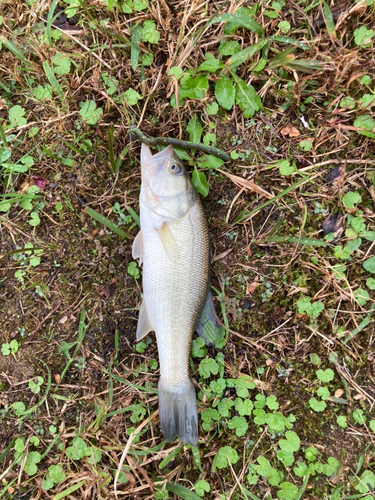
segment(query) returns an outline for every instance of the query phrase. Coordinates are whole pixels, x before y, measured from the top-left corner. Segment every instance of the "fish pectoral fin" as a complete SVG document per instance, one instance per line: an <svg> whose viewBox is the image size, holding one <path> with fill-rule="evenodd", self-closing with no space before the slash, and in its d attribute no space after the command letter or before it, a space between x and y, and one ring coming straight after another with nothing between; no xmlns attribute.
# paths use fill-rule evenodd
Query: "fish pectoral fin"
<svg viewBox="0 0 375 500"><path fill-rule="evenodd" d="M146 305L145 306L145 301L143 300L140 310L136 334L136 340L139 341L145 337L149 332L154 330L149 317Z"/></svg>
<svg viewBox="0 0 375 500"><path fill-rule="evenodd" d="M180 255L178 247L175 239L170 229L167 224L168 223L163 222L163 224L160 229L156 229L160 239L165 252L168 257L172 262L177 260Z"/></svg>
<svg viewBox="0 0 375 500"><path fill-rule="evenodd" d="M203 307L200 319L198 325L196 329L199 334L205 341L208 346L215 344L218 341L223 339L224 330L219 323L217 314L214 305L211 291L209 285L208 289L205 303Z"/></svg>
<svg viewBox="0 0 375 500"><path fill-rule="evenodd" d="M143 260L143 252L144 254L143 247L143 236L142 231L139 231L135 238L133 242L132 249L132 257L135 259L140 259L138 264L141 264Z"/></svg>

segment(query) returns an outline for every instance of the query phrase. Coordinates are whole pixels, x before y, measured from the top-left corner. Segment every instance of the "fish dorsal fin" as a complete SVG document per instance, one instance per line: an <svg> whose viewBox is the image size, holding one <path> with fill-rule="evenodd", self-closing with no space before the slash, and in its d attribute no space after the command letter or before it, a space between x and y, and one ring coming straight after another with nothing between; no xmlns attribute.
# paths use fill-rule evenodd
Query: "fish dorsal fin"
<svg viewBox="0 0 375 500"><path fill-rule="evenodd" d="M200 319L198 325L196 329L199 334L205 341L208 346L215 344L218 341L223 339L223 329L219 323L216 311L214 305L211 291L209 285L208 289L205 303L203 307Z"/></svg>
<svg viewBox="0 0 375 500"><path fill-rule="evenodd" d="M145 301L143 300L140 310L136 334L136 340L138 341L145 337L149 332L154 330L149 317L146 305L145 306Z"/></svg>
<svg viewBox="0 0 375 500"><path fill-rule="evenodd" d="M166 222L163 223L160 229L156 229L160 239L165 252L169 259L173 262L178 259L180 255L178 247L175 239L171 231Z"/></svg>
<svg viewBox="0 0 375 500"><path fill-rule="evenodd" d="M141 264L143 259L143 236L142 231L139 231L135 238L133 242L132 249L132 255L133 259L140 259L138 264Z"/></svg>

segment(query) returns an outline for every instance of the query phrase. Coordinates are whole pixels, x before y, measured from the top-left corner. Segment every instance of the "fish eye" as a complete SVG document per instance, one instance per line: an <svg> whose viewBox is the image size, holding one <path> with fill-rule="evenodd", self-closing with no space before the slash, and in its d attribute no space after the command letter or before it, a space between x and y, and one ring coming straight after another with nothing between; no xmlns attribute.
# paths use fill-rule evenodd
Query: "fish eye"
<svg viewBox="0 0 375 500"><path fill-rule="evenodd" d="M175 163L173 163L170 167L170 172L174 174L176 174L180 173L182 169L181 166Z"/></svg>

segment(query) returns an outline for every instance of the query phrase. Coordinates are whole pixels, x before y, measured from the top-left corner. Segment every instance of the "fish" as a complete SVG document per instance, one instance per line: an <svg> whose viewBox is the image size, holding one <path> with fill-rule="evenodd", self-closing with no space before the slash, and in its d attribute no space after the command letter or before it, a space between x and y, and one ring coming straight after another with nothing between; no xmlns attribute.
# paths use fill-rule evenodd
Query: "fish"
<svg viewBox="0 0 375 500"><path fill-rule="evenodd" d="M139 341L152 331L156 333L160 371L160 379L158 384L159 416L161 430L166 441L171 442L178 436L184 443L196 446L198 439L198 415L195 389L189 373L189 359L193 334L196 329L205 340L207 345L212 345L221 331L213 301L210 286L210 244L208 226L201 200L184 166L170 146L153 155L149 147L142 143L141 150L141 186L139 202L140 212L140 230L133 243L132 254L143 266L142 286L143 294L135 338Z"/></svg>

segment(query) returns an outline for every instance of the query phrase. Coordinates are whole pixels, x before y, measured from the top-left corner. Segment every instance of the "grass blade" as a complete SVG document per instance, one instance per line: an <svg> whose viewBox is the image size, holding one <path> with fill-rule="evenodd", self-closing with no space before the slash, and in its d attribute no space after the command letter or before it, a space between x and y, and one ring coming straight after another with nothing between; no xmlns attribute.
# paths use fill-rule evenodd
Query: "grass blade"
<svg viewBox="0 0 375 500"><path fill-rule="evenodd" d="M130 236L111 221L100 213L89 207L86 207L84 210L87 214L97 221L105 226L111 231L115 233L121 237L130 239Z"/></svg>
<svg viewBox="0 0 375 500"><path fill-rule="evenodd" d="M7 447L4 451L0 456L0 463L4 460L12 448L15 442L15 438L13 438Z"/></svg>
<svg viewBox="0 0 375 500"><path fill-rule="evenodd" d="M79 346L83 341L85 333L85 302L83 302L79 321L78 331L77 335L78 343L75 350L73 357L75 356L78 351Z"/></svg>
<svg viewBox="0 0 375 500"><path fill-rule="evenodd" d="M294 70L308 73L312 73L316 71L322 71L324 68L323 63L320 62L315 60L291 60L291 61L284 64L287 68L294 69Z"/></svg>
<svg viewBox="0 0 375 500"><path fill-rule="evenodd" d="M296 45L302 49L303 50L310 50L310 48L308 45L304 44L297 40L292 37L279 35L274 35L269 38L277 42L289 44Z"/></svg>
<svg viewBox="0 0 375 500"><path fill-rule="evenodd" d="M77 335L77 340L75 343L75 349L73 355L69 357L68 361L63 370L60 377L60 380L56 386L54 392L56 392L66 373L70 366L73 362L80 348L85 336L86 331L88 327L85 323L85 302L83 302L81 311L80 316Z"/></svg>
<svg viewBox="0 0 375 500"><path fill-rule="evenodd" d="M17 476L14 478L8 483L6 485L1 491L0 489L0 498L2 498L4 494L8 491L10 487L12 487L15 482L16 482L18 478Z"/></svg>
<svg viewBox="0 0 375 500"><path fill-rule="evenodd" d="M0 42L29 68L30 69L31 68L31 64L25 57L21 51L15 47L13 43L8 40L4 37L0 35Z"/></svg>
<svg viewBox="0 0 375 500"><path fill-rule="evenodd" d="M83 140L82 143L86 148L86 149L92 153L103 162L104 166L105 164L111 171L111 166L104 157L93 148L87 141Z"/></svg>
<svg viewBox="0 0 375 500"><path fill-rule="evenodd" d="M372 313L375 312L375 305L373 304L370 308L369 313L362 321L355 330L353 330L343 343L345 345L366 327L369 323L371 319Z"/></svg>
<svg viewBox="0 0 375 500"><path fill-rule="evenodd" d="M271 69L275 69L292 61L295 59L295 55L290 54L296 50L296 47L290 47L279 54L273 58L268 62L267 68Z"/></svg>
<svg viewBox="0 0 375 500"><path fill-rule="evenodd" d="M71 167L74 167L76 163L74 160L67 158L62 158L54 154L47 148L43 146L41 146L42 151L49 156L54 159L60 162L64 165Z"/></svg>
<svg viewBox="0 0 375 500"><path fill-rule="evenodd" d="M43 68L46 75L54 91L55 91L61 96L63 96L63 92L61 88L59 83L56 78L53 70L49 65L48 61L46 59L43 63Z"/></svg>
<svg viewBox="0 0 375 500"><path fill-rule="evenodd" d="M200 497L193 492L189 490L180 484L168 483L167 482L166 489L172 493L173 493L184 500L201 500L201 497Z"/></svg>
<svg viewBox="0 0 375 500"><path fill-rule="evenodd" d="M264 36L264 31L262 27L251 17L240 13L239 11L235 13L225 13L218 16L211 20L209 24L212 24L224 22L229 22L240 27L247 29L255 33L260 36Z"/></svg>
<svg viewBox="0 0 375 500"><path fill-rule="evenodd" d="M266 37L257 43L251 46L246 48L235 54L229 59L229 68L231 71L233 70L249 59L257 52L261 50L267 42Z"/></svg>
<svg viewBox="0 0 375 500"><path fill-rule="evenodd" d="M114 142L114 127L112 123L108 130L108 149L110 162L112 170L113 173L116 174L120 165L116 162L114 152L113 146Z"/></svg>
<svg viewBox="0 0 375 500"><path fill-rule="evenodd" d="M75 491L85 484L85 480L83 480L79 482L70 487L65 490L64 490L53 497L53 500L60 500L68 496Z"/></svg>
<svg viewBox="0 0 375 500"><path fill-rule="evenodd" d="M140 219L138 215L132 208L128 207L127 206L127 210L130 215L133 219L136 224L140 227Z"/></svg>
<svg viewBox="0 0 375 500"><path fill-rule="evenodd" d="M180 452L184 445L180 445L175 449L159 464L159 468L162 469L168 465L178 454Z"/></svg>
<svg viewBox="0 0 375 500"><path fill-rule="evenodd" d="M51 33L51 27L53 22L60 14L60 12L56 13L56 15L54 15L59 0L53 0L50 6L47 18L46 31L47 36L48 40L50 46L52 46Z"/></svg>
<svg viewBox="0 0 375 500"><path fill-rule="evenodd" d="M200 456L198 447L190 445L188 445L190 448L192 452L192 455L196 465L200 472L204 473L201 463Z"/></svg>
<svg viewBox="0 0 375 500"><path fill-rule="evenodd" d="M133 72L137 69L139 57L140 49L139 45L141 38L141 36L142 28L140 24L138 24L133 28L132 32L131 47L131 61Z"/></svg>
<svg viewBox="0 0 375 500"><path fill-rule="evenodd" d="M136 384L133 384L125 379L112 374L113 379L122 384L124 384L141 391L151 394L158 394L158 390L141 386ZM112 416L118 413L122 413L128 411L128 410L129 409L126 408L107 414L107 417Z"/></svg>
<svg viewBox="0 0 375 500"><path fill-rule="evenodd" d="M2 125L0 123L0 136L2 143L5 148L8 148L8 145L4 130Z"/></svg>
<svg viewBox="0 0 375 500"><path fill-rule="evenodd" d="M78 2L85 13L91 22L92 22L96 29L97 29L107 36L109 38L113 38L127 45L128 46L132 43L128 40L123 36L113 31L107 29L98 22L98 18L94 16L92 16L87 6L88 2L86 2L83 0L78 0ZM92 8L91 5L90 8Z"/></svg>
<svg viewBox="0 0 375 500"><path fill-rule="evenodd" d="M329 246L329 243L323 240L313 239L305 237L301 237L301 238L293 236L268 236L262 239L257 240L257 244L267 242L293 243L298 244L314 246L323 247Z"/></svg>
<svg viewBox="0 0 375 500"><path fill-rule="evenodd" d="M335 27L335 26L332 14L329 7L327 3L323 0L322 3L323 7L323 11L326 24L329 34L331 38L336 38Z"/></svg>
<svg viewBox="0 0 375 500"><path fill-rule="evenodd" d="M63 139L62 138L62 142L70 149L80 155L84 154L84 151L80 150L79 148L74 145L73 145L67 141Z"/></svg>

